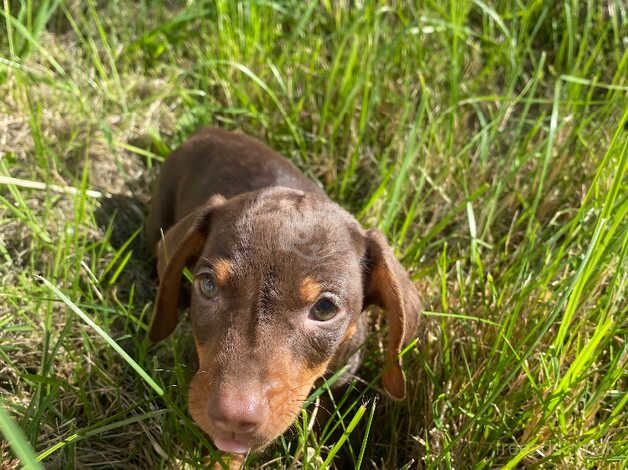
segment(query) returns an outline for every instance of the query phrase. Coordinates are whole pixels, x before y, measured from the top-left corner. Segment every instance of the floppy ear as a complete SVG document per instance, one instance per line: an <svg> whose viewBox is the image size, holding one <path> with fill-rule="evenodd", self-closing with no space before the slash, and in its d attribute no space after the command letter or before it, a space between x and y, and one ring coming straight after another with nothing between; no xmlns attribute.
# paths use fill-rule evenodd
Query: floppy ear
<svg viewBox="0 0 628 470"><path fill-rule="evenodd" d="M386 311L388 327L388 343L383 380L384 388L392 398L399 400L405 398L405 379L399 354L404 345L408 344L416 333L418 315L422 309L419 297L416 289L405 270L395 257L383 234L378 230L367 230L367 269L365 283L365 305L374 304L379 306Z"/></svg>
<svg viewBox="0 0 628 470"><path fill-rule="evenodd" d="M196 261L202 250L209 231L212 210L224 203L225 198L220 195L211 197L206 205L197 209L183 218L176 224L167 230L163 237L157 244L157 259L159 282L154 311L149 334L151 341L156 342L166 338L175 329L178 319L178 305L182 273L184 268L192 266Z"/></svg>

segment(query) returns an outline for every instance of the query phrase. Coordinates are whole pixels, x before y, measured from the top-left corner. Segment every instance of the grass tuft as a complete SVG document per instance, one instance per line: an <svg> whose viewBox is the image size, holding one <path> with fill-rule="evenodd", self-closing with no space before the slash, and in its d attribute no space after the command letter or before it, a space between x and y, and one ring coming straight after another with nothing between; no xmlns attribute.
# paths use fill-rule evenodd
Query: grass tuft
<svg viewBox="0 0 628 470"><path fill-rule="evenodd" d="M383 321L374 314L363 367L347 391L332 396L326 383L314 392L296 425L263 454L246 458L252 468L488 468L501 467L620 468L628 459L626 418L628 201L625 181L628 150L628 11L621 1L528 2L465 0L409 2L192 1L116 2L57 0L5 2L0 3L0 391L0 467L195 468L220 458L186 413L186 385L192 373L187 331L152 350L145 339L155 288L141 233L151 185L160 162L199 125L211 124L256 135L291 159L366 226L382 228L416 281L425 305L419 340L404 353L409 399L393 404L379 390ZM312 424L317 412L333 416L322 430Z"/></svg>

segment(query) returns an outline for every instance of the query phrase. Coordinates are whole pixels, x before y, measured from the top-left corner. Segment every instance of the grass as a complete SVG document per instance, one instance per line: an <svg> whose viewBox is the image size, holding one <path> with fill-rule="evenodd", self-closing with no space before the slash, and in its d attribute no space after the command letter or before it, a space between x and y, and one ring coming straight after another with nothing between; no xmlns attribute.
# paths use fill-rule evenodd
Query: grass
<svg viewBox="0 0 628 470"><path fill-rule="evenodd" d="M425 305L419 341L404 353L410 398L397 404L379 395L380 319L375 315L365 363L352 389L333 397L333 418L324 430L312 427L316 401L329 392L321 387L290 431L263 455L248 457L251 467L474 468L506 467L620 468L628 458L626 410L628 198L626 172L628 153L628 10L622 1L491 2L463 0L407 2L255 1L249 3L164 1L110 2L46 0L0 4L0 397L0 467L59 468L196 468L211 445L186 414L189 342L185 332L155 348L145 338L155 290L140 235L150 186L161 160L200 124L212 124L257 135L287 156L365 224L384 230L420 288Z"/></svg>

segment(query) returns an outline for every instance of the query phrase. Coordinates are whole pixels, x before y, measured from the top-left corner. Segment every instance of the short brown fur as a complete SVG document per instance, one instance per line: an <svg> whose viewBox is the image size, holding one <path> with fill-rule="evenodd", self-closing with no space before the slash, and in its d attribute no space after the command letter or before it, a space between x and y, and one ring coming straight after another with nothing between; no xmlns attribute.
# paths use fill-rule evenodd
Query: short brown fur
<svg viewBox="0 0 628 470"><path fill-rule="evenodd" d="M343 343L350 341L351 339L356 333L358 329L356 324L355 323L350 325L348 329L346 331L343 338Z"/></svg>

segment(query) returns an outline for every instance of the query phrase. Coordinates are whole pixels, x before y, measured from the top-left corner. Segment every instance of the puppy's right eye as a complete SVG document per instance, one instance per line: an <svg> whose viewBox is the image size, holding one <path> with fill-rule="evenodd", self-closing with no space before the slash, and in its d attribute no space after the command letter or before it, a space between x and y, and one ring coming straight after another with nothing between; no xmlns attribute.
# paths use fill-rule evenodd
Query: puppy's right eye
<svg viewBox="0 0 628 470"><path fill-rule="evenodd" d="M213 273L207 272L198 275L197 278L199 289L204 297L211 299L216 295L217 291L217 286L215 277Z"/></svg>
<svg viewBox="0 0 628 470"><path fill-rule="evenodd" d="M310 308L310 314L312 318L318 321L324 322L332 319L336 316L339 311L338 307L333 300L327 297L322 297Z"/></svg>

